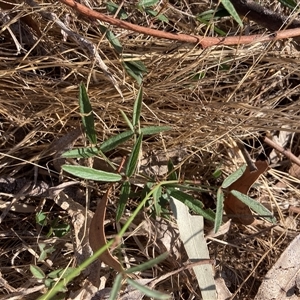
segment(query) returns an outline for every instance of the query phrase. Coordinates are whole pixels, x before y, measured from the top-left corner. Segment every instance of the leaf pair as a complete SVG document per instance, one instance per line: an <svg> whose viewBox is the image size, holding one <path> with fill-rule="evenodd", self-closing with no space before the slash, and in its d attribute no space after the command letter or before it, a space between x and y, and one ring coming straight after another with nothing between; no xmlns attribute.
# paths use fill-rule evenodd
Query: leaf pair
<svg viewBox="0 0 300 300"><path fill-rule="evenodd" d="M227 215L236 222L246 225L252 224L255 220L250 208L258 214L264 217L269 221L274 223L276 221L271 212L263 206L263 205L247 196L248 191L261 174L268 168L268 163L265 161L257 161L255 163L257 170L253 172L245 165L240 168L235 172L225 179L222 185L217 192L217 204L216 217L214 229L217 232L222 222L223 212L223 206ZM225 198L223 189L226 189L226 196Z"/></svg>

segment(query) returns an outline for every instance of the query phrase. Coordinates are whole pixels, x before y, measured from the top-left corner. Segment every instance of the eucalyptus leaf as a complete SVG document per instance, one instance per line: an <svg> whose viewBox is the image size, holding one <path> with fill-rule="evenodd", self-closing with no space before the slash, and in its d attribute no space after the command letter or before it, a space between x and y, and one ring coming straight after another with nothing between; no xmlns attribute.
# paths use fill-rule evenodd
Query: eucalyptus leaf
<svg viewBox="0 0 300 300"><path fill-rule="evenodd" d="M202 216L197 216L189 214L188 208L180 201L175 198L171 196L170 199L170 206L177 223L180 235L180 238L183 244L189 259L192 261L203 260L209 260L210 257L206 241L204 235L204 221ZM201 293L202 299L217 300L216 288L214 280L214 272L211 264L208 261L206 264L200 265L193 267L194 272L196 276Z"/></svg>

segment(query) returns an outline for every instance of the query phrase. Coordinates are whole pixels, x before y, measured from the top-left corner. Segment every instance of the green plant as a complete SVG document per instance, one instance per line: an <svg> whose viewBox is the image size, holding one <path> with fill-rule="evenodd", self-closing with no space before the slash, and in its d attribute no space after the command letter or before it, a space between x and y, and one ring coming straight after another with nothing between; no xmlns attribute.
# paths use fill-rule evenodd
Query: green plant
<svg viewBox="0 0 300 300"><path fill-rule="evenodd" d="M44 283L46 288L50 290L51 289L55 286L58 281L62 279L63 280L69 276L73 271L74 273L74 268L68 267L70 268L62 269L58 269L53 271L46 275L41 268L35 265L30 265L30 270L34 277L38 280ZM64 293L67 291L66 284L63 284L57 288L56 293L60 292ZM63 295L61 299L64 299Z"/></svg>
<svg viewBox="0 0 300 300"><path fill-rule="evenodd" d="M94 122L91 105L87 94L84 85L80 85L80 98L79 99L83 123L87 137L91 144L91 146L71 150L64 153L62 157L83 158L92 157L97 155L101 156L112 165L113 165L105 155L106 152L116 149L120 145L132 139L134 143L124 171L120 173L114 172L107 172L87 167L81 166L63 165L63 170L75 176L90 180L109 182L121 182L121 191L117 211L116 221L120 220L131 192L131 178L140 176L136 171L142 146L142 141L144 136L161 132L171 129L167 126L158 126L141 128L140 124L140 120L142 105L142 87L140 87L137 97L134 103L133 114L131 120L122 110L121 113L130 130L122 132L117 135L110 138L97 146L97 139L94 126ZM220 188L201 186L192 181L186 180L182 183L178 177L170 160L168 167L169 171L167 180L162 187L154 192L152 201L156 214L159 215L163 209L160 204L161 200L167 199L166 196L171 196L182 202L197 214L201 215L211 221L215 221L216 216L215 230L217 230L221 224L223 212L224 190L239 178L240 178L245 170L244 166L226 178ZM200 192L206 192L217 191L217 216L211 209L205 209L203 203L185 192L185 190L192 190ZM253 205L257 202L246 195L241 194L231 191L231 193L235 193L236 197L260 214L272 214L261 205ZM144 186L151 189L151 186L155 186L156 178L143 178L144 182ZM218 178L220 175L220 170L218 170Z"/></svg>
<svg viewBox="0 0 300 300"><path fill-rule="evenodd" d="M142 87L140 88L134 103L133 114L131 120L122 110L121 113L130 130L122 132L119 134L108 139L101 144L97 145L97 138L95 133L92 109L84 85L80 85L80 95L79 100L83 123L87 137L90 142L91 146L75 149L65 152L62 156L68 158L86 158L98 155L102 156L106 161L113 165L105 155L105 153L115 149L132 138L134 142L131 153L128 158L124 171L120 173L114 172L107 172L87 167L81 166L66 165L62 166L63 170L77 177L91 180L107 182L121 182L121 189L120 198L118 203L116 221L120 220L131 192L131 179L140 176L144 181L144 185L156 183L156 178L145 178L139 175L136 171L142 146L142 141L144 136L154 134L171 129L169 126L154 126L141 128L140 124L140 120L142 105ZM214 212L210 210L205 210L203 204L186 193L178 190L183 189L195 188L203 192L205 189L195 185L192 181L186 181L182 184L180 184L171 161L169 164L169 174L168 179L172 179L176 182L166 181L165 188L157 190L152 199L156 214L159 215L165 209L159 204L169 195L176 197L196 213L202 215L212 221L214 220Z"/></svg>
<svg viewBox="0 0 300 300"><path fill-rule="evenodd" d="M55 219L51 220L48 218L46 214L42 212L38 212L35 217L36 219L36 223L41 226L47 229L48 229L47 237L54 236L58 237L62 237L67 234L70 230L70 225L59 218L57 216Z"/></svg>
<svg viewBox="0 0 300 300"><path fill-rule="evenodd" d="M118 234L118 238L123 236L132 221L137 214L146 204L152 207L152 213L159 215L167 209L167 204L170 199L176 199L183 203L193 212L215 223L215 231L217 231L222 223L224 196L226 189L243 175L246 167L243 167L226 178L220 188L203 186L188 180L183 181L179 178L171 161L168 164L168 174L164 181L158 181L157 178L146 178L140 175L137 168L142 146L144 136L158 133L171 129L167 126L141 127L140 119L141 117L143 91L141 86L134 103L132 118L130 118L122 111L120 112L129 128L129 130L120 133L108 139L102 143L98 144L95 128L92 108L84 85L82 84L80 88L79 104L86 135L90 145L86 147L71 150L64 153L62 157L84 158L100 156L107 162L116 169L105 153L115 149L122 144L132 140L132 150L125 164L125 167L117 172L108 172L83 166L65 165L61 166L63 170L77 177L85 179L106 182L121 182L120 195L117 207L116 217L116 221L119 221L123 214L128 200L131 194L131 189L134 178L139 177L144 181L144 188L137 196L142 200L137 208L131 215L127 222ZM185 191L190 190L197 192L216 192L217 196L217 206L216 213L210 209L206 209L201 201L195 198ZM269 211L252 199L238 191L228 191L258 213L272 215ZM113 293L117 293L120 287L122 278L127 278L124 274L130 273L132 269L122 272L117 276L114 287ZM68 280L77 276L80 272L81 268L80 266ZM112 241L95 253L99 254L101 249L107 249ZM218 171L213 177L220 177L222 172ZM128 278L127 283L134 285Z"/></svg>

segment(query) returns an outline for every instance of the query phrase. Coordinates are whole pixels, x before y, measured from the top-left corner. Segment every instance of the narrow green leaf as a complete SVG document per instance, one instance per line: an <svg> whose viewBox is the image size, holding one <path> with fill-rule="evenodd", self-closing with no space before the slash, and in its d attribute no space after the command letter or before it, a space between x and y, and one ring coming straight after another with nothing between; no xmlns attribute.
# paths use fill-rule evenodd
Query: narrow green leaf
<svg viewBox="0 0 300 300"><path fill-rule="evenodd" d="M267 220L272 223L276 223L276 219L269 210L260 203L256 201L248 196L236 190L231 190L230 193L240 200L242 202L248 206L255 212L259 215L263 217Z"/></svg>
<svg viewBox="0 0 300 300"><path fill-rule="evenodd" d="M171 190L169 195L183 203L189 208L196 213L211 221L214 221L215 219L215 215L211 210L207 210L203 209L204 206L202 202L193 198L193 197L183 192L175 190Z"/></svg>
<svg viewBox="0 0 300 300"><path fill-rule="evenodd" d="M223 31L214 25L214 23L212 23L209 21L207 21L203 19L200 17L198 17L197 20L202 23L210 27L208 28L211 28L212 26L213 31L217 33L221 36L225 36L227 35L226 32Z"/></svg>
<svg viewBox="0 0 300 300"><path fill-rule="evenodd" d="M113 2L108 2L106 3L107 11L112 14L116 14L117 12L119 10L118 15L117 14L117 18L118 18L122 20L127 19L128 17L128 15L124 9L122 7L120 10L119 9L119 6L120 5L118 5Z"/></svg>
<svg viewBox="0 0 300 300"><path fill-rule="evenodd" d="M136 130L139 125L140 121L140 117L142 105L143 99L143 90L142 86L140 86L135 102L134 101L133 114L132 123L134 128L135 128Z"/></svg>
<svg viewBox="0 0 300 300"><path fill-rule="evenodd" d="M145 8L148 7L154 6L160 1L158 0L141 0L138 2L138 6L141 7Z"/></svg>
<svg viewBox="0 0 300 300"><path fill-rule="evenodd" d="M226 189L227 188L233 183L239 179L243 174L245 172L247 165L246 167L246 164L242 166L233 173L228 176L223 182L222 184L222 188Z"/></svg>
<svg viewBox="0 0 300 300"><path fill-rule="evenodd" d="M140 72L145 73L148 71L146 67L142 61L136 60L129 60L125 62L128 62L135 68ZM127 57L125 56L122 58L126 59Z"/></svg>
<svg viewBox="0 0 300 300"><path fill-rule="evenodd" d="M224 198L224 194L222 190L222 188L219 188L217 192L217 201L216 214L214 226L214 232L216 233L219 229L222 223L223 214Z"/></svg>
<svg viewBox="0 0 300 300"><path fill-rule="evenodd" d="M297 4L298 3L293 0L279 0L279 1L282 5L291 9L295 9L297 5Z"/></svg>
<svg viewBox="0 0 300 300"><path fill-rule="evenodd" d="M62 168L65 171L77 177L83 178L83 179L99 181L108 182L116 182L121 180L122 176L118 174L107 172L102 171L100 170L96 170L88 167L80 166L67 165L63 165Z"/></svg>
<svg viewBox="0 0 300 300"><path fill-rule="evenodd" d="M89 147L73 149L65 152L62 155L62 157L67 158L86 158L93 157L106 152L113 150L118 146L130 139L133 135L133 131L126 131L111 137L105 141L99 146L101 147Z"/></svg>
<svg viewBox="0 0 300 300"><path fill-rule="evenodd" d="M217 9L213 10L208 10L203 12L198 15L197 14L197 18L199 17L203 20L208 21L212 21L212 17L215 21L216 20L220 18L230 16L230 15L226 9L222 7L218 7Z"/></svg>
<svg viewBox="0 0 300 300"><path fill-rule="evenodd" d="M192 78L190 78L194 81L197 81L202 79L205 78L206 74L206 72L197 72L199 73L192 74Z"/></svg>
<svg viewBox="0 0 300 300"><path fill-rule="evenodd" d="M160 300L167 300L171 299L170 295L164 294L158 291L149 289L147 286L143 285L140 284L133 280L129 278L127 278L127 281L130 285L146 295L147 296L151 298L157 299Z"/></svg>
<svg viewBox="0 0 300 300"><path fill-rule="evenodd" d="M140 130L142 134L143 132L143 135L151 135L159 133L165 131L171 130L173 128L169 126L147 126L149 127L141 128Z"/></svg>
<svg viewBox="0 0 300 300"><path fill-rule="evenodd" d="M213 172L212 176L216 179L219 178L222 174L222 170L218 168Z"/></svg>
<svg viewBox="0 0 300 300"><path fill-rule="evenodd" d="M235 20L241 27L242 28L243 28L243 24L242 21L239 16L234 7L230 1L231 0L221 0L221 2L225 8Z"/></svg>
<svg viewBox="0 0 300 300"><path fill-rule="evenodd" d="M176 172L174 170L174 165L171 159L169 159L168 162L168 180L176 180L178 179L177 176Z"/></svg>
<svg viewBox="0 0 300 300"><path fill-rule="evenodd" d="M86 89L84 85L85 84L80 84L79 102L81 117L82 115L82 122L86 133L88 138L92 144L96 144L97 143L97 139L94 124L94 119L92 107L89 100Z"/></svg>
<svg viewBox="0 0 300 300"><path fill-rule="evenodd" d="M124 67L126 72L133 78L136 80L139 85L141 85L143 78L143 74L147 72L147 70L142 62L138 61L124 61L123 64Z"/></svg>
<svg viewBox="0 0 300 300"><path fill-rule="evenodd" d="M133 267L130 268L125 271L125 273L130 274L130 273L141 272L145 270L149 269L158 264L167 258L169 254L167 253L169 252L165 252L157 257L146 262L137 266Z"/></svg>
<svg viewBox="0 0 300 300"><path fill-rule="evenodd" d="M202 202L196 199L190 195L179 190L172 190L170 194L171 196L184 203L186 202L190 202L196 205L197 207L204 208L204 206Z"/></svg>
<svg viewBox="0 0 300 300"><path fill-rule="evenodd" d="M133 125L123 110L120 109L120 111L125 121L129 127L132 132L134 132L134 127Z"/></svg>
<svg viewBox="0 0 300 300"><path fill-rule="evenodd" d="M112 287L110 295L109 300L114 300L119 298L118 296L121 288L122 280L122 275L120 274L119 273L116 277Z"/></svg>
<svg viewBox="0 0 300 300"><path fill-rule="evenodd" d="M160 203L160 198L162 195L162 190L161 185L160 187L156 189L153 193L154 206L156 214L156 216L160 217L162 209Z"/></svg>
<svg viewBox="0 0 300 300"><path fill-rule="evenodd" d="M156 19L166 23L169 23L169 19L164 15L160 13L159 15L158 12L154 10L150 9L145 9L145 12L151 16L155 17Z"/></svg>
<svg viewBox="0 0 300 300"><path fill-rule="evenodd" d="M130 184L128 181L124 181L126 182L123 182L120 193L120 196L117 208L116 217L116 222L119 222L124 212L129 196L131 188L130 189Z"/></svg>
<svg viewBox="0 0 300 300"><path fill-rule="evenodd" d="M105 34L106 37L115 50L120 54L123 52L123 48L119 40L114 34L113 32L106 27L102 25L99 26L99 27L102 34Z"/></svg>
<svg viewBox="0 0 300 300"><path fill-rule="evenodd" d="M66 158L87 158L97 156L99 153L100 148L98 147L83 147L85 148L80 148L69 150L65 152L61 155L61 157Z"/></svg>
<svg viewBox="0 0 300 300"><path fill-rule="evenodd" d="M135 171L135 170L137 166L141 149L143 135L141 134L138 138L135 144L131 153L127 164L126 167L125 175L128 177L131 177Z"/></svg>
<svg viewBox="0 0 300 300"><path fill-rule="evenodd" d="M197 187L186 184L171 184L167 186L173 188L177 188L182 191L184 190L197 191L203 193L211 193L212 189L208 189L206 185L202 187L196 186Z"/></svg>
<svg viewBox="0 0 300 300"><path fill-rule="evenodd" d="M46 276L42 269L37 266L33 265L30 265L30 270L33 276L38 279L44 279Z"/></svg>
<svg viewBox="0 0 300 300"><path fill-rule="evenodd" d="M130 139L133 135L133 132L131 131L126 131L111 137L102 143L100 147L100 150L104 152L104 153L115 149L116 147Z"/></svg>

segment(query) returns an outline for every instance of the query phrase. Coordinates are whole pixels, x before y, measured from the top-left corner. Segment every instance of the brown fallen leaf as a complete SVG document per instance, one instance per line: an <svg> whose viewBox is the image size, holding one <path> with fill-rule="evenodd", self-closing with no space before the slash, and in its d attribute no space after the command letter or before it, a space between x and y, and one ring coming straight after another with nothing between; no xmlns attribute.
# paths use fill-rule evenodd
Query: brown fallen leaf
<svg viewBox="0 0 300 300"><path fill-rule="evenodd" d="M256 161L255 166L257 167L257 171L250 172L250 170L248 166L242 176L228 187L228 193L225 199L224 204L224 209L227 215L230 215L230 217L233 221L241 224L248 225L252 224L255 220L249 207L234 196L229 192L232 190L236 190L244 194L247 194L250 188L262 173L265 172L268 167L267 161Z"/></svg>
<svg viewBox="0 0 300 300"><path fill-rule="evenodd" d="M111 190L111 186L105 194L102 199L98 204L94 215L90 225L89 236L89 242L92 249L95 253L100 248L106 245L106 240L104 226L107 202L108 202L108 196ZM107 249L103 254L99 256L99 259L112 268L119 272L123 272L123 268L117 259L115 259L110 253Z"/></svg>

